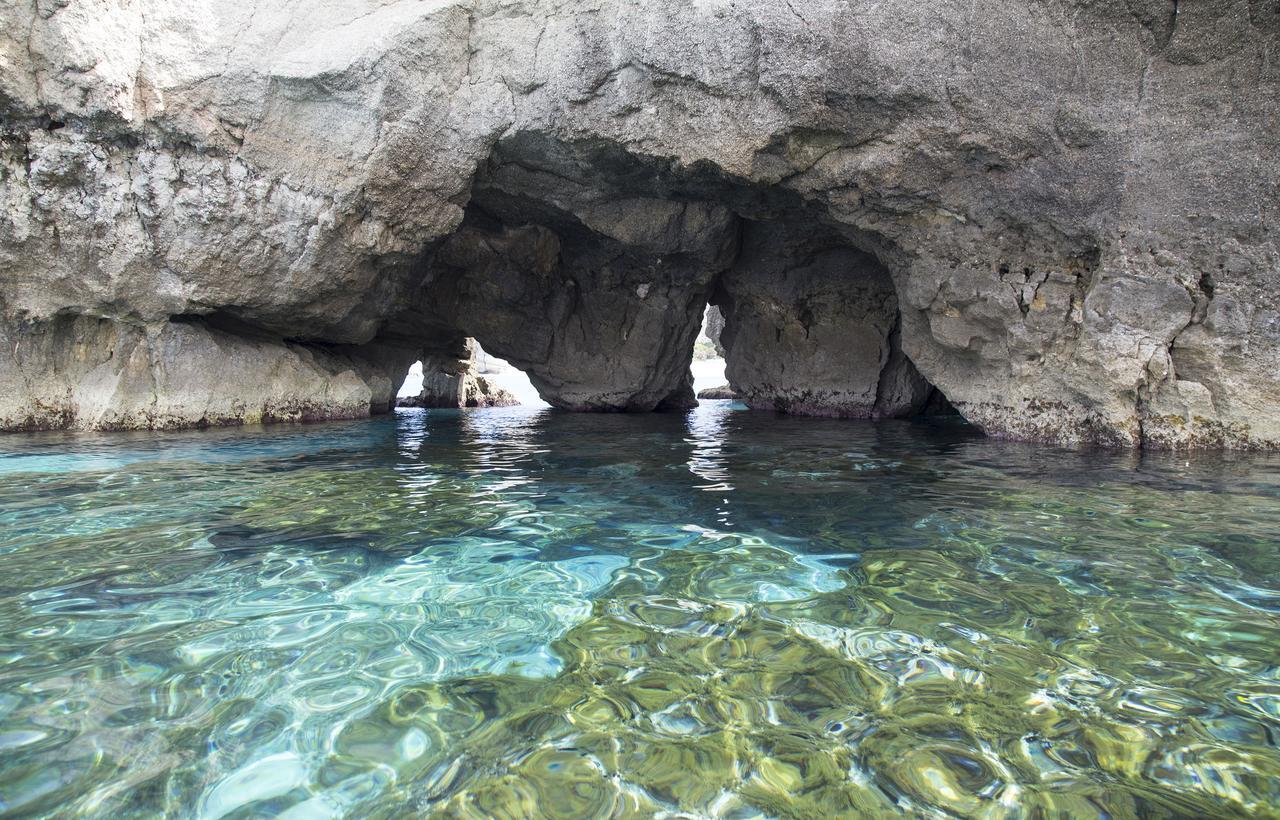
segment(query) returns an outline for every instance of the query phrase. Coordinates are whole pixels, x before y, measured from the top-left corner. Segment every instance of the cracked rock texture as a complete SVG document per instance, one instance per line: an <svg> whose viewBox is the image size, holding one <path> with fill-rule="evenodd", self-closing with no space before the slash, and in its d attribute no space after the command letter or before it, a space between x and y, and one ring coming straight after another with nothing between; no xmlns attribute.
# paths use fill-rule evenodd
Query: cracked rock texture
<svg viewBox="0 0 1280 820"><path fill-rule="evenodd" d="M689 354L708 300L722 307L731 386L753 405L810 413L883 416L910 413L935 387L968 419L995 436L1114 445L1273 447L1280 443L1280 254L1274 228L1280 201L1280 6L1263 1L980 0L976 3L714 0L700 3L542 0L301 0L291 4L214 0L0 0L0 429L149 427L358 416L387 409L410 361L446 355L468 336L525 370L548 402L565 408L643 410L690 405Z"/></svg>
<svg viewBox="0 0 1280 820"><path fill-rule="evenodd" d="M482 341L485 349L527 372L543 397L554 406L574 410L632 410L677 409L695 406L689 364L713 278L727 268L737 247L738 218L721 203L667 197L663 171L599 146L574 146L542 139L516 138L500 143L477 177L462 225L423 261L426 277L419 299L403 321L404 333L426 326L451 328Z"/></svg>

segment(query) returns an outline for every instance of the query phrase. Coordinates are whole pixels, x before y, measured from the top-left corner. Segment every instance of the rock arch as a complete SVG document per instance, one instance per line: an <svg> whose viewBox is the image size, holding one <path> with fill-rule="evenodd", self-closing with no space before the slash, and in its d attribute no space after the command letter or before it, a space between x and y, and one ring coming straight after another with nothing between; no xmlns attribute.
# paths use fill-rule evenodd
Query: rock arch
<svg viewBox="0 0 1280 820"><path fill-rule="evenodd" d="M461 336L471 337L526 372L547 402L569 410L640 411L687 408L694 404L688 365L707 302L716 303L725 314L724 344L730 382L750 406L796 413L858 417L901 417L921 411L934 391L902 351L899 303L891 275L877 257L791 192L736 180L711 167L694 168L634 155L606 142L568 143L542 133L521 133L499 143L477 175L462 225L421 259L423 286L413 307L401 320L407 334L415 327L441 339L440 347Z"/></svg>

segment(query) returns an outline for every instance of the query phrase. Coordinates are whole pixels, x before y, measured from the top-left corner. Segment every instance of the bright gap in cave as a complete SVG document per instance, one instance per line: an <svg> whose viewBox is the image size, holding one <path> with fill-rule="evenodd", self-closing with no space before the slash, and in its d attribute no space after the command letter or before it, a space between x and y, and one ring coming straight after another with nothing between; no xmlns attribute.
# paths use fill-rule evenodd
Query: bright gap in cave
<svg viewBox="0 0 1280 820"><path fill-rule="evenodd" d="M484 351L477 342L475 357L475 372L497 386L508 391L518 399L521 406L539 407L543 408L551 406L541 398L525 373L506 361ZM423 373L421 360L413 363L397 393L397 399L420 395L423 384Z"/></svg>
<svg viewBox="0 0 1280 820"><path fill-rule="evenodd" d="M714 314L718 319L718 310L713 306L708 305L704 312L703 325L695 342L691 367L695 394L703 390L721 387L727 385L726 362L719 352L711 336L711 321Z"/></svg>

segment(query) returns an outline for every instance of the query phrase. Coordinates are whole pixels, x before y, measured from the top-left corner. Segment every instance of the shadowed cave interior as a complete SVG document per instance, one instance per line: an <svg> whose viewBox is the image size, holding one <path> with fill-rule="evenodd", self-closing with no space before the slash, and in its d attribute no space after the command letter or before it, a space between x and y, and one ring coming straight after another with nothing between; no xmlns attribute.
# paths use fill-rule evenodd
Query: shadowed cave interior
<svg viewBox="0 0 1280 820"><path fill-rule="evenodd" d="M717 306L725 319L721 341L728 380L738 397L751 407L799 414L867 418L895 418L950 411L944 396L921 376L902 349L898 297L878 239L835 224L783 188L744 185L710 166L678 167L674 162L635 157L608 143L566 143L528 132L500 142L477 174L462 224L453 234L428 249L419 260L421 287L409 308L390 322L390 334L422 340L425 406L473 406L487 402L475 384L468 338L525 373L543 398L554 407L582 411L642 411L682 409L696 405L689 367L707 304Z"/></svg>

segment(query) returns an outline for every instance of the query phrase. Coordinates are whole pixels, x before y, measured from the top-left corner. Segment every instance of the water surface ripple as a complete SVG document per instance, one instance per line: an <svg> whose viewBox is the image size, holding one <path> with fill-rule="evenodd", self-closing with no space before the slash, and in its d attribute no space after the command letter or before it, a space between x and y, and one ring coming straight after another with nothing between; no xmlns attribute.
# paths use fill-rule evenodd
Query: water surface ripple
<svg viewBox="0 0 1280 820"><path fill-rule="evenodd" d="M1071 452L990 441L952 424L850 422L779 417L716 401L686 415L567 415L544 410L408 411L370 422L178 433L5 436L0 450L0 816L388 818L417 813L454 817L845 816L1089 817L1280 816L1280 459L1260 456Z"/></svg>

